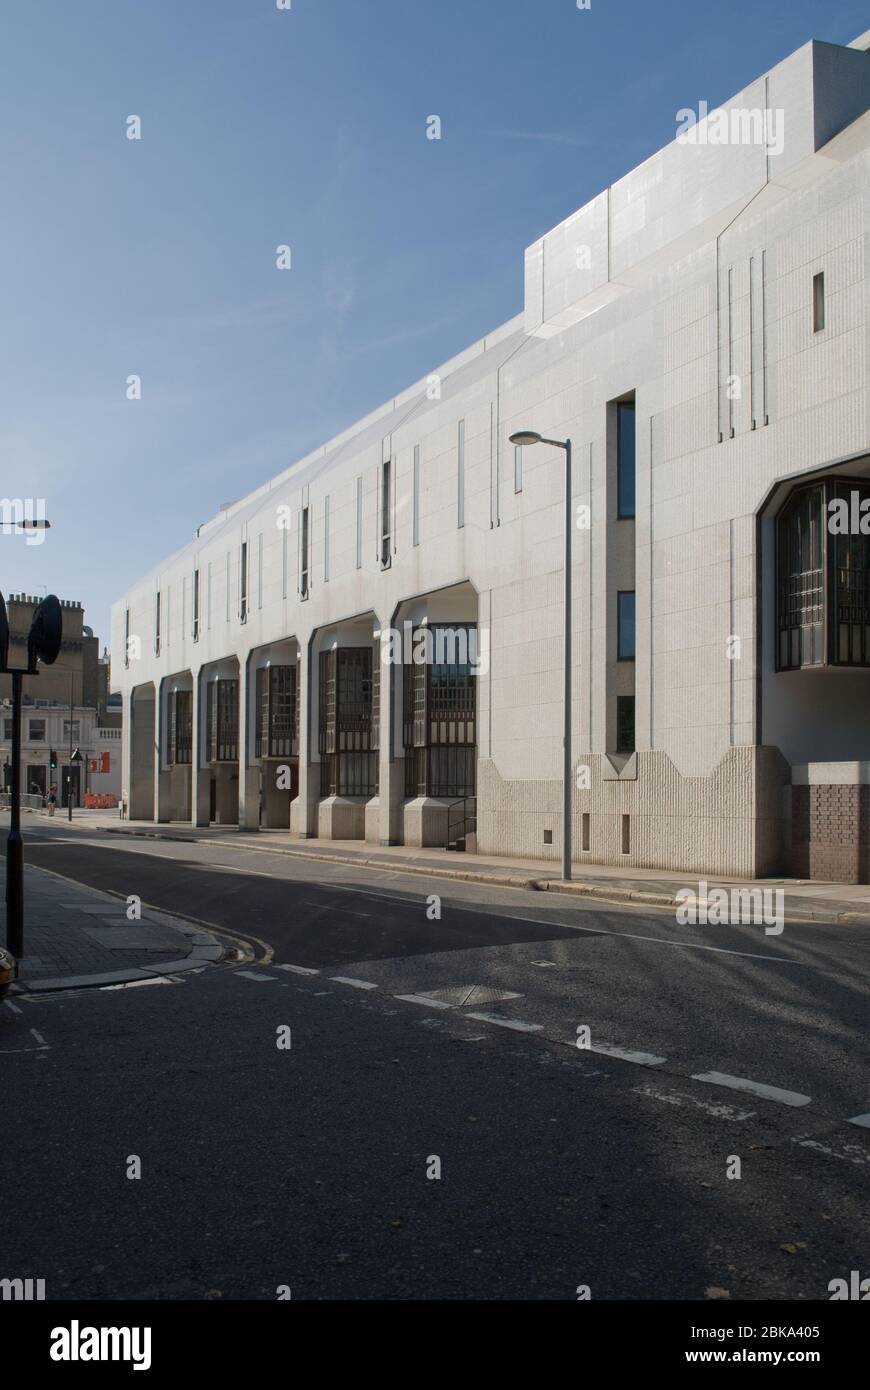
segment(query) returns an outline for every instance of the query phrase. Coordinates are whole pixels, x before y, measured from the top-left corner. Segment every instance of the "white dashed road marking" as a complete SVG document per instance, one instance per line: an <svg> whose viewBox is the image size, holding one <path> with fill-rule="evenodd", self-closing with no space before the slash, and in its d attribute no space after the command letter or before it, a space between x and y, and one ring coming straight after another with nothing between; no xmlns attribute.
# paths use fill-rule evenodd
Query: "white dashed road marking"
<svg viewBox="0 0 870 1390"><path fill-rule="evenodd" d="M793 1107L805 1106L811 1102L811 1097L754 1081L750 1079L735 1077L715 1071L694 1075L692 1079L706 1083L728 1087L735 1090L744 1091L775 1102Z"/></svg>
<svg viewBox="0 0 870 1390"><path fill-rule="evenodd" d="M690 1105L699 1109L715 1118L733 1121L742 1121L752 1117L757 1113L753 1110L739 1110L730 1105L722 1103L711 1103L693 1095L686 1096L673 1092L664 1091L647 1085L633 1088L634 1093L681 1108Z"/></svg>
<svg viewBox="0 0 870 1390"><path fill-rule="evenodd" d="M31 1034L36 1040L40 1047L47 1047L49 1046L42 1035L34 1028L30 1029Z"/></svg>
<svg viewBox="0 0 870 1390"><path fill-rule="evenodd" d="M589 1051L621 1060L627 1061L638 1065L650 1067L660 1065L666 1062L666 1058L650 1053L622 1048L607 1044L590 1044L588 1048L578 1049L580 1051Z"/></svg>
<svg viewBox="0 0 870 1390"><path fill-rule="evenodd" d="M10 1000L6 999L4 1002L6 1007L11 1011L16 1014L22 1014L22 1010L15 1004Z"/></svg>
<svg viewBox="0 0 870 1390"><path fill-rule="evenodd" d="M292 964L274 964L274 968L276 968L300 975L309 976L316 976L320 973L318 969L304 967Z"/></svg>
<svg viewBox="0 0 870 1390"><path fill-rule="evenodd" d="M534 1024L529 1024L519 1020L509 1019L483 1011L466 1013L465 1017L494 1024L517 1031L526 1032L535 1032L542 1031L542 1025Z"/></svg>
<svg viewBox="0 0 870 1390"><path fill-rule="evenodd" d="M870 1155L863 1146L855 1144L845 1145L842 1151L826 1145L819 1141L809 1138L792 1138L792 1142L800 1146L839 1160L848 1162L859 1167L866 1167L870 1162Z"/></svg>
<svg viewBox="0 0 870 1390"><path fill-rule="evenodd" d="M240 970L235 972L237 976L253 980L258 982L269 981L275 981L277 977L274 976L247 970Z"/></svg>
<svg viewBox="0 0 870 1390"><path fill-rule="evenodd" d="M339 976L328 977L335 982L339 982L363 990L374 990L378 988L377 984L370 983L356 978Z"/></svg>
<svg viewBox="0 0 870 1390"><path fill-rule="evenodd" d="M849 1123L858 1126L870 1129L870 1114L865 1114L852 1117L848 1120Z"/></svg>

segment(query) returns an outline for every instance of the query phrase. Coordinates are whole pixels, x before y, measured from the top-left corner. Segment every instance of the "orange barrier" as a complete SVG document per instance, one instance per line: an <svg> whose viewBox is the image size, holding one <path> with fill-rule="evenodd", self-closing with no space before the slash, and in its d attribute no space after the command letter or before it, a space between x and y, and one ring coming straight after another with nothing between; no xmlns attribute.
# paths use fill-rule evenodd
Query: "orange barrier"
<svg viewBox="0 0 870 1390"><path fill-rule="evenodd" d="M118 799L114 794L102 793L96 793L86 792L84 799L84 804L86 809L110 809L117 808L118 804Z"/></svg>

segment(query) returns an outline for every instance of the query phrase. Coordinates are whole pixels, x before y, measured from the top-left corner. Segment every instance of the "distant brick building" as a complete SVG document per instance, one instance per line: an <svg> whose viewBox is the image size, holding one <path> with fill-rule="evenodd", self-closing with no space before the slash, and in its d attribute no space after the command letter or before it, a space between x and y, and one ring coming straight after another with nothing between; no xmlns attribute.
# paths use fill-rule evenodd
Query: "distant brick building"
<svg viewBox="0 0 870 1390"><path fill-rule="evenodd" d="M38 674L23 681L22 746L22 792L30 796L42 796L55 784L60 802L66 804L67 790L71 784L74 804L82 804L86 790L118 797L121 783L121 703L109 694L110 667L107 655L100 656L98 639L85 623L82 604L62 599L63 635L60 653L53 666L41 666ZM6 601L10 632L9 661L14 667L27 665L26 641L40 596L12 594ZM8 786L11 768L11 676L0 674L0 777L4 788ZM70 765L70 741L82 753L82 762ZM56 768L51 767L52 750L56 756Z"/></svg>

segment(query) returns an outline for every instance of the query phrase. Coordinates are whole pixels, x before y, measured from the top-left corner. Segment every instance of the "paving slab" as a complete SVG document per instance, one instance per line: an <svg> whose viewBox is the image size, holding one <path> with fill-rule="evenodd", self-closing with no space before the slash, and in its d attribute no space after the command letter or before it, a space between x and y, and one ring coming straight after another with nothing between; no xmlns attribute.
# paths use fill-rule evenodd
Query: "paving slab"
<svg viewBox="0 0 870 1390"><path fill-rule="evenodd" d="M24 865L24 932L25 954L18 962L18 978L13 990L26 992L95 987L151 978L189 966L199 968L222 959L225 948L215 935L196 925L154 910L135 922L123 915L123 903L112 895L85 887L78 888L43 869ZM0 895L5 901L5 863L0 863Z"/></svg>

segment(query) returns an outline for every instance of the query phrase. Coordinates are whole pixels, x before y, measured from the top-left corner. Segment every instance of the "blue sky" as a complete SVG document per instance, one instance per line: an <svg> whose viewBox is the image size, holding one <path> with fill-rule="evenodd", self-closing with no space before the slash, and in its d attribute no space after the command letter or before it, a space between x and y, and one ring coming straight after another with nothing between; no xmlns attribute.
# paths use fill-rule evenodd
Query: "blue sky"
<svg viewBox="0 0 870 1390"><path fill-rule="evenodd" d="M52 529L42 546L0 534L0 591L54 592L84 602L91 626L107 642L109 606L134 578L185 542L221 503L242 495L521 309L524 247L674 136L677 109L722 101L811 37L847 43L870 24L864 0L731 0L717 5L655 0L594 0L588 12L567 0L296 0L288 12L264 0L4 0L0 13L0 495L44 498ZM277 245L292 246L293 270L275 269ZM426 140L426 117L441 117L442 140ZM142 118L142 140L125 138L129 115ZM142 400L126 400L126 381L141 376Z"/></svg>

